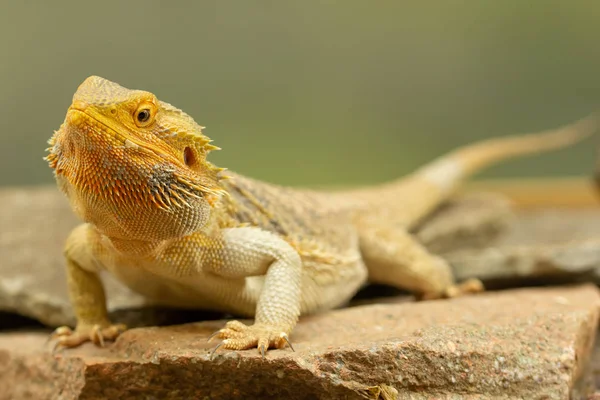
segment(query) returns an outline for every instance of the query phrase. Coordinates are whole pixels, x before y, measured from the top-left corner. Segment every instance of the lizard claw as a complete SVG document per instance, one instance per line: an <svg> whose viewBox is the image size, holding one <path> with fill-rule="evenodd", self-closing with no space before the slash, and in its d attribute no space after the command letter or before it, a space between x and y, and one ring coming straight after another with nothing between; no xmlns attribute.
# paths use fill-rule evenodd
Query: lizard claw
<svg viewBox="0 0 600 400"><path fill-rule="evenodd" d="M64 334L71 334L72 332L71 328L67 326L62 326L60 327L55 329L52 333L48 335L44 343L44 346L47 346L50 341L55 338ZM56 348L56 345L53 347Z"/></svg>
<svg viewBox="0 0 600 400"><path fill-rule="evenodd" d="M265 357L265 345L263 344L261 345L260 346L260 350L263 360Z"/></svg>
<svg viewBox="0 0 600 400"><path fill-rule="evenodd" d="M421 300L427 300L446 299L458 297L466 295L479 293L485 290L483 283L478 279L472 278L460 283L450 286L446 288L441 292L429 293L425 293L418 297Z"/></svg>
<svg viewBox="0 0 600 400"><path fill-rule="evenodd" d="M54 355L56 354L58 349L62 350L66 347L61 347L60 345L60 341L56 341L56 343L52 347L51 354Z"/></svg>
<svg viewBox="0 0 600 400"><path fill-rule="evenodd" d="M211 342L211 341L221 333L221 330L219 330L210 335L207 339L207 343Z"/></svg>
<svg viewBox="0 0 600 400"><path fill-rule="evenodd" d="M226 349L237 350L244 350L256 347L264 358L269 348L283 348L287 343L293 352L294 350L288 337L287 332L279 327L262 323L258 323L248 326L238 321L229 321L224 328L211 335L208 339L209 341L216 337L224 339L211 353L211 358L218 348L222 347Z"/></svg>
<svg viewBox="0 0 600 400"><path fill-rule="evenodd" d="M287 334L282 334L281 336L284 341L285 339L285 341L293 352L295 352L295 350L290 341Z"/></svg>
<svg viewBox="0 0 600 400"><path fill-rule="evenodd" d="M85 342L90 341L100 347L105 347L105 340L114 340L127 328L123 324L103 326L95 324L97 325L79 325L74 331L70 328L66 326L59 327L50 335L46 343L53 339L57 339L52 351L53 355L59 347L66 348L70 348L77 347Z"/></svg>
<svg viewBox="0 0 600 400"><path fill-rule="evenodd" d="M223 344L223 342L222 342L218 344L210 353L209 359L212 360L214 355L217 351Z"/></svg>
<svg viewBox="0 0 600 400"><path fill-rule="evenodd" d="M462 296L468 294L473 294L483 292L485 289L483 283L478 279L472 278L451 287L447 289L445 295L449 298L457 297Z"/></svg>

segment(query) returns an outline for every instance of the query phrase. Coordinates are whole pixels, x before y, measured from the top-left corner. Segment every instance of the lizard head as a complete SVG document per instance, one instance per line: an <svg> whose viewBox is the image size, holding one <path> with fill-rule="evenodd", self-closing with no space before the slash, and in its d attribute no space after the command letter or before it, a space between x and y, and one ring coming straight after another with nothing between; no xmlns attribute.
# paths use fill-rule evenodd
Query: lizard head
<svg viewBox="0 0 600 400"><path fill-rule="evenodd" d="M216 149L202 132L203 128L188 115L170 104L160 101L150 92L127 89L115 83L92 75L80 85L74 96L63 123L50 140L49 155L45 158L53 170L59 186L66 194L74 210L80 218L95 225L100 231L110 236L139 240L161 240L183 236L201 229L209 219L211 207L224 192L219 183L221 170L206 160L207 153Z"/></svg>

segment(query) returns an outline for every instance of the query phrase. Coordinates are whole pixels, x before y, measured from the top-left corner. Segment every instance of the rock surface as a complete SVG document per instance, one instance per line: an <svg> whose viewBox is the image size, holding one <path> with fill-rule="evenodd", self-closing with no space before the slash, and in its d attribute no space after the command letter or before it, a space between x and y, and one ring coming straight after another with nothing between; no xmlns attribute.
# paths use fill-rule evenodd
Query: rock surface
<svg viewBox="0 0 600 400"><path fill-rule="evenodd" d="M533 209L518 212L512 224L508 225L507 229L493 241L478 249L462 249L450 251L442 254L452 265L458 280L476 277L488 282L501 280L515 282L533 278L550 278L555 281L578 279L600 283L600 208L578 209L556 209Z"/></svg>
<svg viewBox="0 0 600 400"><path fill-rule="evenodd" d="M270 351L265 360L254 350L238 352L219 351L211 362L206 337L223 324L217 321L158 328L139 328L128 331L106 349L99 349L90 344L52 356L44 347L45 333L0 333L0 399L78 398L83 399L183 398L244 399L258 398L321 399L568 399L571 394L586 395L576 384L583 379L594 342L598 320L600 297L595 285L575 287L524 289L489 293L450 300L394 304L381 304L342 309L302 319L292 337L296 352L286 349Z"/></svg>
<svg viewBox="0 0 600 400"><path fill-rule="evenodd" d="M441 254L460 249L471 249L484 248L499 237L517 222L515 213L509 200L502 196L491 193L480 192L460 196L453 200L445 203L421 223L415 230L415 235L430 251Z"/></svg>

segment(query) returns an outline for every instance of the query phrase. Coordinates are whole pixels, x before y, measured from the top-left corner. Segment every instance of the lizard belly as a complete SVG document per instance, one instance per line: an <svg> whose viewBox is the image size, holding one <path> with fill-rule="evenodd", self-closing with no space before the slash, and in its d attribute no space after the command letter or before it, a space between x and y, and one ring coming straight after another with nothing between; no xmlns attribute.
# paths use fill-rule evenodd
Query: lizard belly
<svg viewBox="0 0 600 400"><path fill-rule="evenodd" d="M200 268L186 268L184 273L176 273L181 270L176 265L161 258L160 253L152 255L141 255L125 250L121 252L116 249L112 241L92 230L93 256L97 261L101 270L105 270L130 289L140 294L149 300L151 304L190 309L201 309L228 312L248 316L254 315L255 304L262 285L262 277L254 277L234 280L230 279L224 279L213 274L202 272Z"/></svg>
<svg viewBox="0 0 600 400"><path fill-rule="evenodd" d="M120 263L103 263L107 271L114 276L122 283L132 290L142 295L148 299L154 304L166 306L185 308L193 308L213 310L218 310L222 309L216 301L211 299L208 293L201 291L193 283L199 279L197 278L184 283L176 280L167 279L152 272L137 263L118 262Z"/></svg>
<svg viewBox="0 0 600 400"><path fill-rule="evenodd" d="M183 308L202 309L227 312L250 317L254 316L264 283L265 276L252 276L238 279L224 278L211 273L203 272L201 267L180 268L169 259L160 256L161 252L152 256L144 256L122 253L116 250L113 244L105 238L98 237L93 253L100 265L130 289L144 296L153 304ZM337 307L347 302L365 282L367 278L367 272L359 253L355 235L346 232L347 243L337 253L316 251L311 248L301 257L303 262L301 288L301 314L313 313Z"/></svg>
<svg viewBox="0 0 600 400"><path fill-rule="evenodd" d="M264 276L257 276L249 277L235 281L227 280L227 285L220 285L215 281L220 279L203 273L180 280L167 279L150 271L138 262L129 262L123 260L111 263L104 262L105 269L114 276L122 283L132 290L146 297L152 304L190 309L201 309L227 312L250 317L254 316L257 302L264 283ZM361 261L353 265L344 267L345 273L345 279L333 282L321 282L305 269L302 277L301 304L302 314L310 314L337 307L349 301L366 280L366 269ZM231 302L223 301L224 298L237 299Z"/></svg>

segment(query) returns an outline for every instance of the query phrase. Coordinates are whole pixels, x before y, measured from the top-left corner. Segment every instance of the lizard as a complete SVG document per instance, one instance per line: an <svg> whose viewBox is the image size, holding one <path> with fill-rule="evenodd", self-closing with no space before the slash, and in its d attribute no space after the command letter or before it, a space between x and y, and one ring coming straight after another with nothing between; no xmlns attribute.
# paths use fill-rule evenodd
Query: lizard
<svg viewBox="0 0 600 400"><path fill-rule="evenodd" d="M448 262L429 251L411 235L411 229L453 194L463 180L484 168L509 158L558 149L577 142L594 133L599 125L595 114L556 129L487 139L456 149L402 177L380 184L342 190L322 190L285 186L258 180L221 168L207 160L208 153L218 149L191 116L147 91L129 89L99 76L90 76L78 86L61 127L51 136L45 159L52 170L59 189L65 194L75 214L83 221L69 233L64 249L69 296L76 316L76 327L60 326L51 333L57 347L70 348L90 341L99 346L117 338L127 327L109 320L100 272L107 271L133 290L162 305L223 311L255 320L252 325L231 319L212 336L221 339L216 348L235 350L257 349L263 355L270 349L291 346L290 335L301 316L344 306L366 283L381 283L410 291L422 299L446 298L485 291L480 280L456 282Z"/></svg>

